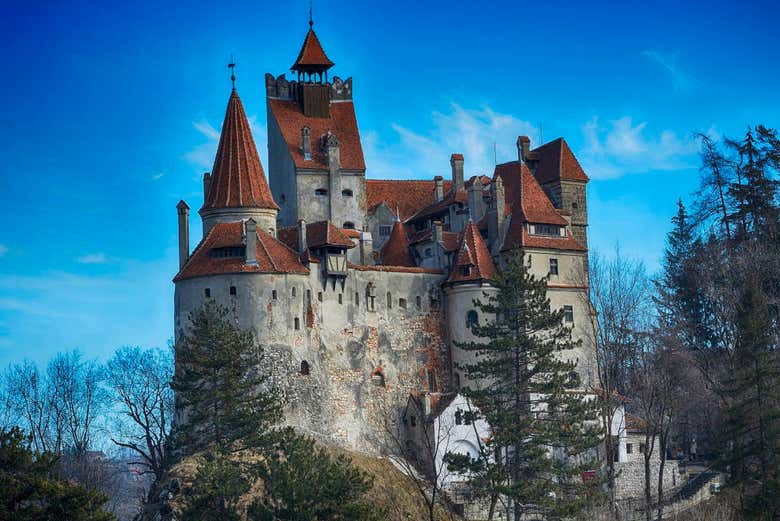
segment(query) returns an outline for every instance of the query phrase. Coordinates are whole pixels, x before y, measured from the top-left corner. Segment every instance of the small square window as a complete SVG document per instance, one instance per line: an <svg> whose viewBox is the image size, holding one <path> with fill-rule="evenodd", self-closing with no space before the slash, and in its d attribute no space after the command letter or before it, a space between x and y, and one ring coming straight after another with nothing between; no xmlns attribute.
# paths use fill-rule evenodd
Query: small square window
<svg viewBox="0 0 780 521"><path fill-rule="evenodd" d="M559 273L558 266L558 259L556 258L550 258L549 261L549 274L552 275L556 275L556 277Z"/></svg>
<svg viewBox="0 0 780 521"><path fill-rule="evenodd" d="M210 288L205 288L204 291L205 298L209 298L211 297L211 293Z"/></svg>
<svg viewBox="0 0 780 521"><path fill-rule="evenodd" d="M230 286L229 290L229 294L232 296L234 296L237 294L237 290L235 286Z"/></svg>
<svg viewBox="0 0 780 521"><path fill-rule="evenodd" d="M406 299L402 298L399 298L398 304L400 308L405 309L407 308L407 303Z"/></svg>
<svg viewBox="0 0 780 521"><path fill-rule="evenodd" d="M379 228L379 236L382 237L389 237L391 233L391 226L387 225L380 225Z"/></svg>
<svg viewBox="0 0 780 521"><path fill-rule="evenodd" d="M627 445L626 443L626 453L628 454L632 454L633 450L633 448L632 444L628 443Z"/></svg>
<svg viewBox="0 0 780 521"><path fill-rule="evenodd" d="M277 300L277 290L272 290L272 300Z"/></svg>
<svg viewBox="0 0 780 521"><path fill-rule="evenodd" d="M570 305L565 305L564 308L564 318L565 322L571 323L574 321L573 314L573 307Z"/></svg>

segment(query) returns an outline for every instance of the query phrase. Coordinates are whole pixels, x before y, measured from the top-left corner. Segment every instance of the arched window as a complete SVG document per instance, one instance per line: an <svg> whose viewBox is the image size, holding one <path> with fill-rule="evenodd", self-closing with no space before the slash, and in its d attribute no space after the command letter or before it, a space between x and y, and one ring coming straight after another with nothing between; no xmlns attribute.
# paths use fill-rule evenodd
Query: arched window
<svg viewBox="0 0 780 521"><path fill-rule="evenodd" d="M418 295L415 300L416 300L416 305L417 309L420 309L421 307L421 297Z"/></svg>
<svg viewBox="0 0 780 521"><path fill-rule="evenodd" d="M352 197L353 195L353 191L350 189L346 189L342 190L342 196L345 197Z"/></svg>
<svg viewBox="0 0 780 521"><path fill-rule="evenodd" d="M327 189L321 188L315 190L315 195L320 196L326 196L327 194Z"/></svg>
<svg viewBox="0 0 780 521"><path fill-rule="evenodd" d="M473 327L478 325L478 315L476 311L474 310L469 310L467 313L466 320L466 324L469 329L473 328Z"/></svg>
<svg viewBox="0 0 780 521"><path fill-rule="evenodd" d="M309 364L306 360L302 360L300 364L300 374L303 376L308 376L310 373L310 368Z"/></svg>
<svg viewBox="0 0 780 521"><path fill-rule="evenodd" d="M291 291L291 295L292 297L296 297L296 292L297 294L296 287L292 287Z"/></svg>
<svg viewBox="0 0 780 521"><path fill-rule="evenodd" d="M355 229L355 225L353 222L347 221L345 222L344 222L342 227L345 229Z"/></svg>

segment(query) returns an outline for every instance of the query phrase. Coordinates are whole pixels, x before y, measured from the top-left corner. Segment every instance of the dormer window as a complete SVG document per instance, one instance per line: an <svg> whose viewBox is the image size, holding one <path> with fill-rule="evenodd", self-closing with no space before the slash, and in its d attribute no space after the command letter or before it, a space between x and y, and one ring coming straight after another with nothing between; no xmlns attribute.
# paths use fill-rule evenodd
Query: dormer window
<svg viewBox="0 0 780 521"><path fill-rule="evenodd" d="M218 259L227 258L243 258L245 254L245 247L241 246L234 247L230 247L214 248L210 250L209 255L212 258Z"/></svg>
<svg viewBox="0 0 780 521"><path fill-rule="evenodd" d="M535 235L540 235L554 237L561 237L562 235L563 227L557 225L543 224L534 224L532 227L532 233Z"/></svg>
<svg viewBox="0 0 780 521"><path fill-rule="evenodd" d="M327 189L321 188L315 190L315 195L318 196L327 196L328 192Z"/></svg>

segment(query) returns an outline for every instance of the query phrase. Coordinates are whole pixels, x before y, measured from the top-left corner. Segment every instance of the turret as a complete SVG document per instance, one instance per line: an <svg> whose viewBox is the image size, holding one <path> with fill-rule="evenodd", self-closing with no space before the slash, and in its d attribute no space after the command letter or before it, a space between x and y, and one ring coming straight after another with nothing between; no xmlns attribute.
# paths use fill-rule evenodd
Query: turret
<svg viewBox="0 0 780 521"><path fill-rule="evenodd" d="M176 207L178 215L178 228L179 250L179 268L181 269L189 258L189 212L190 208L184 200L180 200Z"/></svg>

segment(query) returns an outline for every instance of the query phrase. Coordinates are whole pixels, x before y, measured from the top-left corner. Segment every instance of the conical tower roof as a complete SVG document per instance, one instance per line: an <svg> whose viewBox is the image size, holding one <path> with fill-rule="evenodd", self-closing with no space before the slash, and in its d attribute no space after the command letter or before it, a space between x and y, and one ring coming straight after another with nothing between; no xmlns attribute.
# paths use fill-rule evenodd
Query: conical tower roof
<svg viewBox="0 0 780 521"><path fill-rule="evenodd" d="M460 242L455 262L447 282L451 283L464 282L472 282L490 280L496 272L496 268L489 251L476 225L470 219L461 235Z"/></svg>
<svg viewBox="0 0 780 521"><path fill-rule="evenodd" d="M244 207L274 209L280 209L272 197L241 100L234 87L229 100L213 168L209 191L201 211L211 209Z"/></svg>
<svg viewBox="0 0 780 521"><path fill-rule="evenodd" d="M335 64L327 57L317 36L310 24L310 28L306 36L298 56L291 69L295 71L311 73L312 72L323 72L331 67Z"/></svg>
<svg viewBox="0 0 780 521"><path fill-rule="evenodd" d="M390 236L380 252L380 258L382 265L393 266L415 267L416 265L411 254L406 234L403 223L397 219L394 224Z"/></svg>

